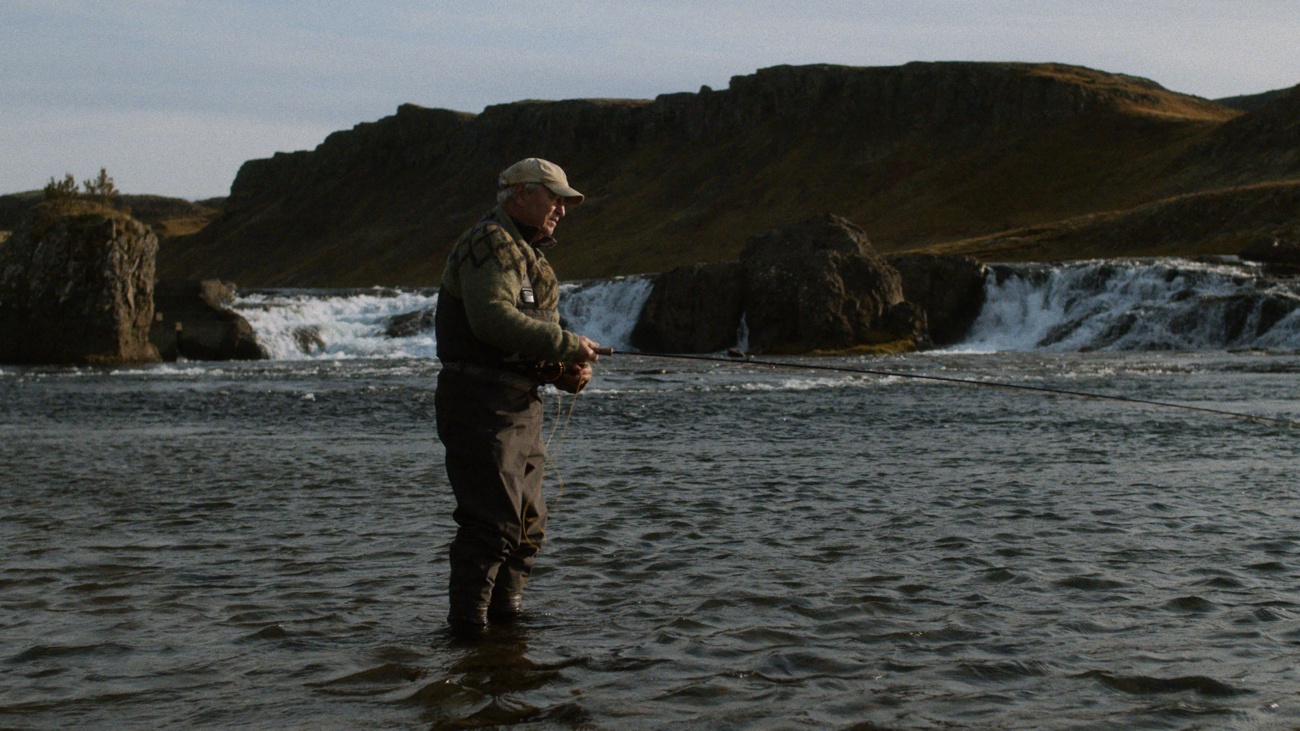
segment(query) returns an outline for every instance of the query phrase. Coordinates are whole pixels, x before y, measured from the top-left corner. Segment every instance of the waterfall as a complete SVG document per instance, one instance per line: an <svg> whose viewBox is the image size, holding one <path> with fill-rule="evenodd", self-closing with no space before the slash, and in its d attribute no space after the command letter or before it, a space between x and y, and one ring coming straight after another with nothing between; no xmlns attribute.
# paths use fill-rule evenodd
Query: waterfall
<svg viewBox="0 0 1300 731"><path fill-rule="evenodd" d="M985 304L965 340L954 349L974 351L1024 351L1300 349L1300 283L1272 280L1261 275L1260 267L1234 262L1202 262L1180 259L1087 261L1058 264L993 265L988 275Z"/></svg>
<svg viewBox="0 0 1300 731"><path fill-rule="evenodd" d="M1231 260L1207 261L1173 259L1105 260L1047 264L990 264L986 287L986 302L966 338L949 350L972 352L1037 351L1070 352L1101 350L1136 351L1167 350L1300 349L1300 281L1267 278L1260 267ZM400 338L386 334L392 317L433 309L437 301L436 291L375 288L359 290L266 290L244 293L234 305L249 321L273 359L434 358L437 349L431 327ZM619 350L630 349L629 337L653 285L651 276L633 276L562 284L561 317L566 327Z"/></svg>

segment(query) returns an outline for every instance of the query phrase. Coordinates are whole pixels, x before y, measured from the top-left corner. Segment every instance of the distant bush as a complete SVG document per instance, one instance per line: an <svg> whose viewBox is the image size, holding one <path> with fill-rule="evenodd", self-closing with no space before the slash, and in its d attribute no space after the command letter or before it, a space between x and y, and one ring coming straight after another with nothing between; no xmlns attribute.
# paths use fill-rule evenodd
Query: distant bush
<svg viewBox="0 0 1300 731"><path fill-rule="evenodd" d="M74 175L69 172L60 181L52 177L43 190L44 200L58 210L64 210L71 206L80 209L89 204L130 215L130 208L121 202L121 195L105 168L101 168L98 177L87 179L79 186Z"/></svg>
<svg viewBox="0 0 1300 731"><path fill-rule="evenodd" d="M84 181L82 186L78 186L75 176L69 171L62 180L56 180L53 176L44 188L44 197L48 201L82 198L95 200L106 205L111 205L120 194L116 188L113 180L107 173L106 168L102 168L96 178L89 178Z"/></svg>
<svg viewBox="0 0 1300 731"><path fill-rule="evenodd" d="M44 195L46 200L57 200L75 198L80 195L79 187L73 174L68 172L63 180L57 181L52 177L44 189Z"/></svg>
<svg viewBox="0 0 1300 731"><path fill-rule="evenodd" d="M119 193L115 186L112 178L108 176L105 168L101 168L98 178L84 180L83 187L87 196L98 199L105 204L109 204Z"/></svg>

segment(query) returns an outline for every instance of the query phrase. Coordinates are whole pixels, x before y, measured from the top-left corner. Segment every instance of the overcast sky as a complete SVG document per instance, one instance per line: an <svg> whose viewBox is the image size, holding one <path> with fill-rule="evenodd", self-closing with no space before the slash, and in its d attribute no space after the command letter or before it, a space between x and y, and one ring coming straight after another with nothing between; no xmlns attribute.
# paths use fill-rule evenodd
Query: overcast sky
<svg viewBox="0 0 1300 731"><path fill-rule="evenodd" d="M487 105L521 100L603 97L650 98L662 93L726 87L730 78L772 65L820 63L885 66L920 60L1063 62L1146 77L1176 91L1214 98L1290 87L1300 83L1300 0L715 0L542 0L3 0L0 4L0 193L34 189L70 171L81 181L105 166L121 191L198 198L225 195L240 165L248 159L317 146L330 132L389 115L402 103L477 112Z"/></svg>

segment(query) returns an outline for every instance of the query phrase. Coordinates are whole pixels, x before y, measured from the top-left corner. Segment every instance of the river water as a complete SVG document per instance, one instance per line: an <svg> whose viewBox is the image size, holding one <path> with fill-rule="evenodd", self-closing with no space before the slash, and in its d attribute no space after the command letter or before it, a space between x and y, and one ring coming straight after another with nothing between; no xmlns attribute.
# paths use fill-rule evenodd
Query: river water
<svg viewBox="0 0 1300 731"><path fill-rule="evenodd" d="M1287 729L1300 727L1300 504L1296 429L1174 409L904 378L915 373L1138 398L1300 421L1297 348L1062 351L1059 338L1033 349L991 351L990 321L967 348L900 356L817 359L808 363L895 373L872 375L617 355L600 361L596 382L578 398L549 394L551 525L521 623L473 644L447 636L443 624L451 503L431 422L436 360L407 352L298 353L255 364L182 363L118 369L0 368L0 728L603 729ZM252 307L284 316L284 305L253 297Z"/></svg>

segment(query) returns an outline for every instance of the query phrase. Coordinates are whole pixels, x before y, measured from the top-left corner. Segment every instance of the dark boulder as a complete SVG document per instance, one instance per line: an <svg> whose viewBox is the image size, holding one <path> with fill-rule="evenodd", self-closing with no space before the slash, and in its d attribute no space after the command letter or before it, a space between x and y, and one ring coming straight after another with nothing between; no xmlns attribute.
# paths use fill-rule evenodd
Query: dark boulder
<svg viewBox="0 0 1300 731"><path fill-rule="evenodd" d="M84 200L40 204L0 247L0 362L28 364L84 364L158 361L160 355L147 338L154 313L152 291L158 240L151 228L114 209Z"/></svg>
<svg viewBox="0 0 1300 731"><path fill-rule="evenodd" d="M930 340L937 345L947 345L961 341L977 317L984 303L986 267L973 257L909 253L889 256L885 258L900 273L904 298L909 302L915 303L925 312Z"/></svg>
<svg viewBox="0 0 1300 731"><path fill-rule="evenodd" d="M434 327L435 321L436 307L429 307L411 312L399 314L388 318L385 330L386 337L395 338L411 337Z"/></svg>
<svg viewBox="0 0 1300 731"><path fill-rule="evenodd" d="M630 337L630 345L644 352L702 353L719 351L735 345L743 312L743 271L738 261L679 267L657 276Z"/></svg>
<svg viewBox="0 0 1300 731"><path fill-rule="evenodd" d="M150 337L163 357L168 360L176 360L181 357L192 360L253 360L266 359L268 355L247 320L229 307L235 296L235 285L217 280L158 281L154 291L154 301L157 314Z"/></svg>
<svg viewBox="0 0 1300 731"><path fill-rule="evenodd" d="M805 352L815 350L840 350L865 346L915 348L925 333L924 317L920 309L904 303L900 274L874 250L863 230L844 219L827 213L754 237L744 248L741 261L745 274L745 318L749 331L749 346L755 352Z"/></svg>
<svg viewBox="0 0 1300 731"><path fill-rule="evenodd" d="M1240 253L1240 257L1246 260L1290 268L1300 268L1300 239L1290 239L1270 238L1260 240L1249 246Z"/></svg>
<svg viewBox="0 0 1300 731"><path fill-rule="evenodd" d="M717 352L735 344L742 321L747 329L751 351L788 353L861 348L914 349L925 338L927 318L926 309L905 300L901 277L896 269L875 251L863 230L840 217L826 214L758 235L744 247L741 261L680 267L658 276L634 330L630 344L641 350L667 352Z"/></svg>

